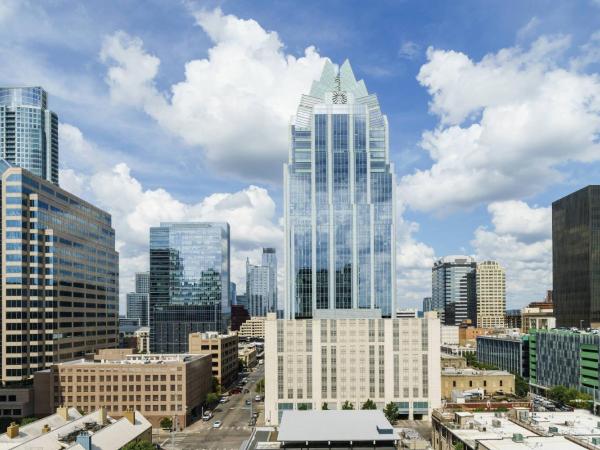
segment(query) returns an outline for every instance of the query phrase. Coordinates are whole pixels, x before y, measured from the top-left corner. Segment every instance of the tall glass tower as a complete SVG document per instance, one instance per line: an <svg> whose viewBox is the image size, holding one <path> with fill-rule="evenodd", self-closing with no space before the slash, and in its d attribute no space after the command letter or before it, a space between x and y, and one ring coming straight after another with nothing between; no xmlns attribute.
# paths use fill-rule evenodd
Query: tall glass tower
<svg viewBox="0 0 600 450"><path fill-rule="evenodd" d="M26 169L36 175L58 185L58 119L56 114L47 109L47 92L40 87L0 87L0 156L12 165Z"/></svg>
<svg viewBox="0 0 600 450"><path fill-rule="evenodd" d="M431 309L439 312L443 323L447 325L458 325L463 321L476 314L475 278L476 262L472 257L463 255L454 255L445 257L435 262L432 268L432 288ZM472 312L468 313L471 306Z"/></svg>
<svg viewBox="0 0 600 450"><path fill-rule="evenodd" d="M369 94L363 81L357 81L347 60L338 71L329 61L325 64L320 80L313 82L309 95L303 95L297 113L290 126L291 140L288 163L284 167L285 199L285 262L286 269L285 318L338 317L355 315L391 317L395 308L395 176L389 157L388 127L387 118L381 112L376 94Z"/></svg>
<svg viewBox="0 0 600 450"><path fill-rule="evenodd" d="M230 315L230 231L228 223L161 223L160 227L151 227L150 232L150 346L153 353L183 353L188 351L188 335L193 332L215 331L224 332L227 327L227 319Z"/></svg>

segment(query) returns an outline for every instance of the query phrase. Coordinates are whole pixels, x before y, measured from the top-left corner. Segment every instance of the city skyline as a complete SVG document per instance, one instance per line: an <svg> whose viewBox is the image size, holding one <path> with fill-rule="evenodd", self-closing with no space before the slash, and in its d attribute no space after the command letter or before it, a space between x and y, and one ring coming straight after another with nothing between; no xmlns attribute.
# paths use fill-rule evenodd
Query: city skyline
<svg viewBox="0 0 600 450"><path fill-rule="evenodd" d="M0 16L7 38L0 52L6 64L0 70L4 85L41 86L48 91L51 108L60 117L61 160L60 185L113 214L121 259L121 306L137 271L148 270L147 231L162 220L220 220L232 223L232 281L244 287L245 259L257 260L263 247L283 248L281 170L276 168L286 157L285 128L302 94L319 75L326 58L339 62L349 57L356 73L377 93L390 120L390 154L397 167L399 185L397 271L399 307L418 306L428 292L431 263L439 256L462 253L480 260L498 260L506 270L507 305L514 308L540 298L551 285L550 202L595 181L597 145L590 137L597 133L598 110L582 108L598 96L598 82L592 75L597 69L594 17L599 11L591 2L574 7L565 2L553 7L570 20L558 21L549 8L521 5L506 13L498 2L468 11L400 5L388 11L376 6L370 12L371 20L379 21L387 43L362 22L351 28L355 13L345 11L330 19L332 5L305 7L313 13L282 22L291 5L285 3L269 9L260 4L251 10L234 1L221 8L169 5L169 15L159 5L116 21L115 11L106 11L99 21L92 4L82 7L75 22L66 1L50 11L43 4L35 10L19 2L7 2ZM42 30L48 46L42 50L15 28L15 16L25 23L39 23L39 13L47 13L48 25ZM212 104L237 127L205 121L207 114L183 101L187 95L196 104ZM552 134L538 140L541 111L547 124L566 115L578 118L574 122L558 120ZM241 76L232 65L220 66L218 56L232 55L233 48L240 57ZM350 41L348 45L314 27L322 20ZM454 36L447 27L463 24L467 16L478 25ZM531 113L532 119L513 126L514 106ZM151 36L153 19L169 16L160 33ZM454 85L442 61L455 63L458 83ZM572 98L549 97L547 104L541 101L541 92L562 92ZM227 105L256 105L245 116ZM75 23L67 37L59 34L66 22ZM130 76L137 67L146 68L140 79ZM461 91L461 85L470 85L477 98ZM218 80L227 80L230 91L218 89ZM252 45L265 50L262 57L251 51ZM213 88L200 95L197 83ZM401 17L402 23L390 23L391 17ZM586 86L585 92L567 86ZM505 134L501 125L513 128Z"/></svg>

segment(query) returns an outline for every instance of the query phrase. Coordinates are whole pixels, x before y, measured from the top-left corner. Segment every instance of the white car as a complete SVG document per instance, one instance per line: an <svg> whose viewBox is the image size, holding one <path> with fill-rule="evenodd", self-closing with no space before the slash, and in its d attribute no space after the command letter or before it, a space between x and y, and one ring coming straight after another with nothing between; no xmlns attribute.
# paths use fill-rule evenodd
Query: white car
<svg viewBox="0 0 600 450"><path fill-rule="evenodd" d="M223 404L228 402L230 400L226 397L222 397L219 401L219 403Z"/></svg>
<svg viewBox="0 0 600 450"><path fill-rule="evenodd" d="M214 428L220 428L220 427L222 424L222 422L218 420L214 422L212 426Z"/></svg>

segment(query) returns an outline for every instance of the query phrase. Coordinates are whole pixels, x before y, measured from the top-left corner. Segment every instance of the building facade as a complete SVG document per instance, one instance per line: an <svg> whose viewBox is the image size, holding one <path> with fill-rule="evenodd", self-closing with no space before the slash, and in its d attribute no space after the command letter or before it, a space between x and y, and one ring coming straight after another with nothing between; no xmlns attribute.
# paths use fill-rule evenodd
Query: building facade
<svg viewBox="0 0 600 450"><path fill-rule="evenodd" d="M104 407L113 417L121 417L131 410L140 411L157 429L163 417L176 418L178 430L184 427L191 421L192 416L200 414L202 405L212 388L211 357L204 355L188 355L149 354L145 355L129 355L123 360L113 360L109 359L92 361L82 359L52 365L50 369L38 372L34 376L36 415L46 415L59 406L73 406L86 413Z"/></svg>
<svg viewBox="0 0 600 450"><path fill-rule="evenodd" d="M459 327L455 325L441 325L441 344L452 345L456 345L458 346L460 342L459 337Z"/></svg>
<svg viewBox="0 0 600 450"><path fill-rule="evenodd" d="M246 295L248 303L248 311L251 316L266 316L267 312L269 312L269 295L270 273L270 269L268 266L260 265L251 265L248 258L246 264Z"/></svg>
<svg viewBox="0 0 600 450"><path fill-rule="evenodd" d="M422 303L422 311L425 312L431 311L434 310L432 303L432 297L424 297Z"/></svg>
<svg viewBox="0 0 600 450"><path fill-rule="evenodd" d="M510 394L514 394L515 390L515 376L507 371L501 370L476 370L471 368L461 369L447 368L441 371L442 384L441 391L442 398L448 400L452 399L452 392L455 391L463 392L478 389L483 390L483 396L493 395L497 393Z"/></svg>
<svg viewBox="0 0 600 450"><path fill-rule="evenodd" d="M411 419L427 417L440 401L440 330L439 319L428 316L423 319L335 319L277 320L275 315L268 315L265 327L265 420L267 424L277 425L284 410L295 409L321 409L324 403L330 409L341 409L345 401L351 402L357 408L370 398L381 410L389 402L395 402L401 415Z"/></svg>
<svg viewBox="0 0 600 450"><path fill-rule="evenodd" d="M291 144L288 163L284 166L285 208L285 318L319 318L323 312L333 318L338 310L376 310L377 315L390 318L396 309L395 268L395 175L389 155L388 126L386 117L382 115L376 95L368 93L363 81L356 81L348 60L337 70L328 60L324 67L320 80L314 81L309 95L303 95L297 113L290 126Z"/></svg>
<svg viewBox="0 0 600 450"><path fill-rule="evenodd" d="M481 336L477 337L477 360L483 363L490 364L498 368L520 376L524 378L529 378L529 335L523 335L511 336L505 335L500 335L496 336Z"/></svg>
<svg viewBox="0 0 600 450"><path fill-rule="evenodd" d="M126 318L139 319L139 325L146 327L149 325L149 272L140 272L135 274L135 292L127 293L126 298Z"/></svg>
<svg viewBox="0 0 600 450"><path fill-rule="evenodd" d="M26 169L33 174L58 185L59 176L58 169L59 163L58 120L57 115L47 108L47 92L40 87L0 87L0 157L12 165Z"/></svg>
<svg viewBox="0 0 600 450"><path fill-rule="evenodd" d="M212 359L212 374L217 380L220 385L225 388L229 386L236 380L239 369L238 352L238 338L237 334L232 334L222 335L215 332L206 332L202 333L193 333L189 335L189 350L191 354L210 355Z"/></svg>
<svg viewBox="0 0 600 450"><path fill-rule="evenodd" d="M277 312L278 306L278 269L276 249L271 247L265 247L262 252L262 265L269 267L269 288L267 298L268 312Z"/></svg>
<svg viewBox="0 0 600 450"><path fill-rule="evenodd" d="M474 279L469 276L475 272L476 264L473 258L467 256L460 255L456 256L447 256L435 262L432 271L432 288L431 309L439 312L443 323L447 325L458 325L464 320L469 319L468 308L469 298L475 292L473 287Z"/></svg>
<svg viewBox="0 0 600 450"><path fill-rule="evenodd" d="M21 168L11 167L3 161L0 168L2 212L1 222L2 308L1 314L2 342L2 382L7 383L18 382L31 378L34 372L55 363L78 357L104 347L118 346L118 254L115 250L115 235L109 214Z"/></svg>
<svg viewBox="0 0 600 450"><path fill-rule="evenodd" d="M210 223L163 223L158 227L150 228L150 342L152 353L184 353L188 351L188 338L190 333L209 331L225 332L227 325L227 321L230 316L230 232L228 223Z"/></svg>
<svg viewBox="0 0 600 450"><path fill-rule="evenodd" d="M475 326L483 328L504 328L505 324L506 296L505 273L504 269L495 261L484 261L476 264L476 319Z"/></svg>
<svg viewBox="0 0 600 450"><path fill-rule="evenodd" d="M248 312L244 306L240 305L231 305L231 331L239 331L242 324L248 320L250 320L250 316Z"/></svg>
<svg viewBox="0 0 600 450"><path fill-rule="evenodd" d="M595 276L600 270L600 216L596 212L600 207L600 185L591 185L570 194L552 203L553 291L554 309L558 327L576 327L583 328L600 326L600 278Z"/></svg>
<svg viewBox="0 0 600 450"><path fill-rule="evenodd" d="M539 303L534 302L521 310L521 328L524 333L528 333L529 330L540 329L551 329L556 328L556 317L554 316L553 303L537 302Z"/></svg>
<svg viewBox="0 0 600 450"><path fill-rule="evenodd" d="M253 339L265 339L265 325L266 317L253 317L247 320L240 326L238 335L240 338Z"/></svg>

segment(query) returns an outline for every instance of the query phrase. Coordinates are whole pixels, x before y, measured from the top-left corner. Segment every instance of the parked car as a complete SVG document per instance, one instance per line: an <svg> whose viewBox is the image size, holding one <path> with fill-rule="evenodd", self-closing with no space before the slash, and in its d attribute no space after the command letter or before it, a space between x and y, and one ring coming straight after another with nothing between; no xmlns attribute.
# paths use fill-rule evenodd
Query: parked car
<svg viewBox="0 0 600 450"><path fill-rule="evenodd" d="M211 419L213 416L212 412L208 410L206 411L204 411L202 418L203 421L207 421Z"/></svg>
<svg viewBox="0 0 600 450"><path fill-rule="evenodd" d="M262 400L262 397L260 395L256 395L254 399L254 400L258 402Z"/></svg>
<svg viewBox="0 0 600 450"><path fill-rule="evenodd" d="M240 394L242 393L242 389L238 388L235 388L230 391L230 393L231 395Z"/></svg>
<svg viewBox="0 0 600 450"><path fill-rule="evenodd" d="M215 428L220 428L220 427L222 424L222 422L218 420L214 422L212 427Z"/></svg>
<svg viewBox="0 0 600 450"><path fill-rule="evenodd" d="M229 398L227 397L222 397L219 401L219 403L223 404L228 402L229 400Z"/></svg>
<svg viewBox="0 0 600 450"><path fill-rule="evenodd" d="M245 402L246 405L249 406L251 405L251 401L248 399L246 399Z"/></svg>

